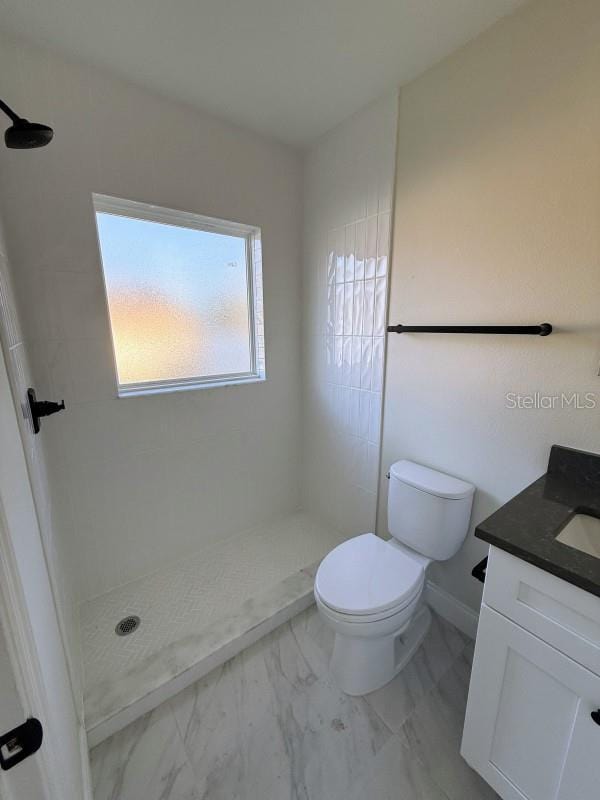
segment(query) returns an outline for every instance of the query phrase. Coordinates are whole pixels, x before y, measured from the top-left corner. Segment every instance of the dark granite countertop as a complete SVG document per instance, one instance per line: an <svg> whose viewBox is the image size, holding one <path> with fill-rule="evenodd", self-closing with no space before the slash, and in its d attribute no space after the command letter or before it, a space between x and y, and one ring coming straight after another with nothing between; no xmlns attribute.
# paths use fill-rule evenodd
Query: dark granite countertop
<svg viewBox="0 0 600 800"><path fill-rule="evenodd" d="M551 449L547 473L526 488L476 527L475 536L569 582L600 597L600 559L557 541L556 537L576 512L600 517L600 455L594 454L554 445Z"/></svg>

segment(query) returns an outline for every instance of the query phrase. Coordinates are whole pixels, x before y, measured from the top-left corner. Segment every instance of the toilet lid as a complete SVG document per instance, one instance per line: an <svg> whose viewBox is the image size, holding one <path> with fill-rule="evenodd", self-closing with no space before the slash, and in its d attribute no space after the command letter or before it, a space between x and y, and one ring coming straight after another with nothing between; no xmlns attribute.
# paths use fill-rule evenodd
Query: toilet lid
<svg viewBox="0 0 600 800"><path fill-rule="evenodd" d="M319 566L315 580L315 588L320 598L326 605L339 612L357 615L375 614L389 609L406 605L420 589L424 579L424 566L405 553L371 533L366 533L353 538L341 544L328 554Z"/></svg>

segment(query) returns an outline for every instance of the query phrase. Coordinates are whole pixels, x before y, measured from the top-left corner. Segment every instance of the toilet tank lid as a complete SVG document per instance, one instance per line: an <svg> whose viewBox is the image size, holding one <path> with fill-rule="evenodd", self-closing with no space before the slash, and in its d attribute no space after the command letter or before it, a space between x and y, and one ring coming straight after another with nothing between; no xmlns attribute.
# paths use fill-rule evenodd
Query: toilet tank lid
<svg viewBox="0 0 600 800"><path fill-rule="evenodd" d="M465 481L408 460L401 460L391 465L390 476L418 489L441 498L452 499L461 499L471 496L476 489L473 485Z"/></svg>

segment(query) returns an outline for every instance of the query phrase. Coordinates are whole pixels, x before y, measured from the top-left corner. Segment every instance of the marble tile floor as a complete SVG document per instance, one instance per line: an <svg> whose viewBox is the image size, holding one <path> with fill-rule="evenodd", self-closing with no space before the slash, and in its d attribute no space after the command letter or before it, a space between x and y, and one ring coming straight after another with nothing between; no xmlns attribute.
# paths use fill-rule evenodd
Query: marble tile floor
<svg viewBox="0 0 600 800"><path fill-rule="evenodd" d="M363 698L352 698L339 691L327 667L334 639L313 606L91 751L91 766L95 800L357 800L498 800L496 794L463 762L459 750L472 656L472 643L450 625L435 615L426 640L407 668L387 686Z"/></svg>

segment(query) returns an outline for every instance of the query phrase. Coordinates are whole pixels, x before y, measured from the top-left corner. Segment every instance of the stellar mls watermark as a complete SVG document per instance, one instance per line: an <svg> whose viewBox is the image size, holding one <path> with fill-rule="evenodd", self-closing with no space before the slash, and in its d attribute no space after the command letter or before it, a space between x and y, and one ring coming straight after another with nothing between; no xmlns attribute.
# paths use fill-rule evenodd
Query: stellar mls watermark
<svg viewBox="0 0 600 800"><path fill-rule="evenodd" d="M556 394L544 394L540 392L535 392L528 394L513 392L508 392L505 396L505 407L509 409L532 409L536 410L555 409L586 410L592 410L598 407L598 395L594 392L581 393L577 392L563 392Z"/></svg>

